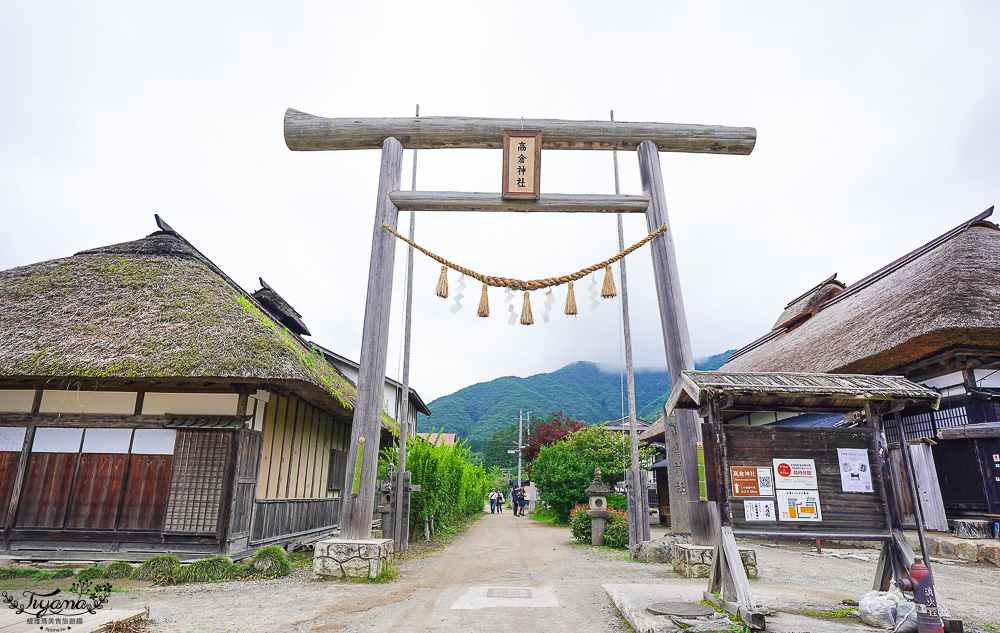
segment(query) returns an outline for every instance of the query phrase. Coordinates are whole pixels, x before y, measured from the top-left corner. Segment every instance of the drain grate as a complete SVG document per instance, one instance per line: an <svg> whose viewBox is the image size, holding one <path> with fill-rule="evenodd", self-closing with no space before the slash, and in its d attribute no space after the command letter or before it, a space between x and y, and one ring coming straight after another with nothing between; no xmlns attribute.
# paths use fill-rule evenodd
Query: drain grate
<svg viewBox="0 0 1000 633"><path fill-rule="evenodd" d="M531 590L522 588L489 588L487 591L487 598L532 598Z"/></svg>
<svg viewBox="0 0 1000 633"><path fill-rule="evenodd" d="M687 617L699 617L711 615L715 613L715 609L702 604L689 602L659 602L648 605L646 610L657 615L669 615Z"/></svg>

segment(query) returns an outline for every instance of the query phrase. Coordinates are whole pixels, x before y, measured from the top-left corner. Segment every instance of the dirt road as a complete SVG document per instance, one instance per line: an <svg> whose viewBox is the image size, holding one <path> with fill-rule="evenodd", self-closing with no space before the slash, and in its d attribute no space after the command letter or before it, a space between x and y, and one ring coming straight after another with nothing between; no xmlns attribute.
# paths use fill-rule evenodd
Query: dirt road
<svg viewBox="0 0 1000 633"><path fill-rule="evenodd" d="M298 570L292 577L271 581L226 583L143 589L116 595L113 606L149 606L158 632L268 633L276 631L310 632L451 631L500 633L621 632L625 630L602 588L603 584L655 584L662 588L662 600L699 600L706 581L680 579L673 574L669 565L634 563L622 554L571 544L568 528L542 525L529 518L516 518L509 513L484 516L443 551L426 557L401 561L399 578L386 585L311 580L311 569ZM787 613L774 619L775 628L798 631L866 630L855 617L830 621L791 615L790 611L836 611L844 598L857 599L870 586L877 553L871 550L839 550L846 558L811 554L805 543L772 547L756 544L761 579L751 583L761 605ZM992 595L1000 585L1000 569L970 565L939 565L934 569L953 613L968 619L966 631L987 631L1000 623L1000 608Z"/></svg>

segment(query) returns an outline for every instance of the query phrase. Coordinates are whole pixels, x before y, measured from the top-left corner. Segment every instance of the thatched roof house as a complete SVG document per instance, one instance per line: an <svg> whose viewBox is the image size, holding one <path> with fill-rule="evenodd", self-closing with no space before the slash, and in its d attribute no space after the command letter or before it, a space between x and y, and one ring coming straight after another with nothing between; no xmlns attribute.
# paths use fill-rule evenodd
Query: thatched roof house
<svg viewBox="0 0 1000 633"><path fill-rule="evenodd" d="M928 365L920 361L936 362L935 356L946 350L961 349L974 356L982 351L984 363L1000 361L1000 282L1000 229L988 220L993 208L913 251L848 287L836 280L835 275L788 304L770 332L734 353L721 370L731 372L760 371L863 373L901 373L919 379Z"/></svg>
<svg viewBox="0 0 1000 633"><path fill-rule="evenodd" d="M811 372L900 375L933 388L943 396L940 411L916 404L897 415L906 439L934 438L933 457L948 519L1000 514L1000 481L990 475L996 467L992 458L1000 449L997 438L953 440L955 428L1000 421L1000 228L990 219L993 207L854 283L846 286L832 276L787 304L770 332L734 353L720 371L727 372ZM900 441L899 427L892 422L885 427L890 441ZM936 472L931 472L923 485L931 486ZM896 497L906 503L910 497L904 491ZM901 508L903 515L912 514L913 509Z"/></svg>
<svg viewBox="0 0 1000 633"><path fill-rule="evenodd" d="M339 523L341 494L345 488L355 386L324 349L301 338L309 333L299 313L268 284L249 294L159 217L159 231L141 239L0 272L0 551L17 557L142 559L162 552L186 557L224 553L237 556L265 545L311 540L334 533Z"/></svg>

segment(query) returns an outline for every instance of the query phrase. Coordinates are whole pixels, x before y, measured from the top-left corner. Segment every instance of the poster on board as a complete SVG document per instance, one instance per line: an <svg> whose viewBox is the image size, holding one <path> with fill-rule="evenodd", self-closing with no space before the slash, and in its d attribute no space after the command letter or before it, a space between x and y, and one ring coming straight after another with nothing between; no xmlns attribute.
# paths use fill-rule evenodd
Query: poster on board
<svg viewBox="0 0 1000 633"><path fill-rule="evenodd" d="M822 517L818 490L782 490L778 489L777 494L777 500L779 520L784 521L796 521L817 522L822 521Z"/></svg>
<svg viewBox="0 0 1000 633"><path fill-rule="evenodd" d="M863 448L859 449L853 448L838 448L837 451L843 492L853 492L870 493L874 492L872 481L868 450Z"/></svg>
<svg viewBox="0 0 1000 633"><path fill-rule="evenodd" d="M732 497L769 497L774 496L774 489L772 475L772 469L768 467L740 466L730 466L730 475L732 486Z"/></svg>
<svg viewBox="0 0 1000 633"><path fill-rule="evenodd" d="M776 521L776 514L773 500L769 499L763 500L744 500L744 513L746 521Z"/></svg>
<svg viewBox="0 0 1000 633"><path fill-rule="evenodd" d="M779 459L773 459L775 488L780 489L803 490L814 490L818 488L815 461L811 459Z"/></svg>

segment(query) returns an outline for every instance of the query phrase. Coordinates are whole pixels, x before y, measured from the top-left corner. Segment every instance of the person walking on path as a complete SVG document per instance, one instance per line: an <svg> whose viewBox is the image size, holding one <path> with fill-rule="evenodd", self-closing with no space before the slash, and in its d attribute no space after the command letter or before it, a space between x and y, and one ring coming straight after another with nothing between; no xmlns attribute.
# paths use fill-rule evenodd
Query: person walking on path
<svg viewBox="0 0 1000 633"><path fill-rule="evenodd" d="M496 505L498 513L502 513L503 510L504 496L501 491L496 491L497 497L496 501Z"/></svg>
<svg viewBox="0 0 1000 633"><path fill-rule="evenodd" d="M489 497L491 510L491 514L496 513L498 497L498 493L495 488L490 491Z"/></svg>
<svg viewBox="0 0 1000 633"><path fill-rule="evenodd" d="M527 494L523 485L523 483L519 489L518 497L519 503L519 511L521 517L525 516L525 509L527 502Z"/></svg>

